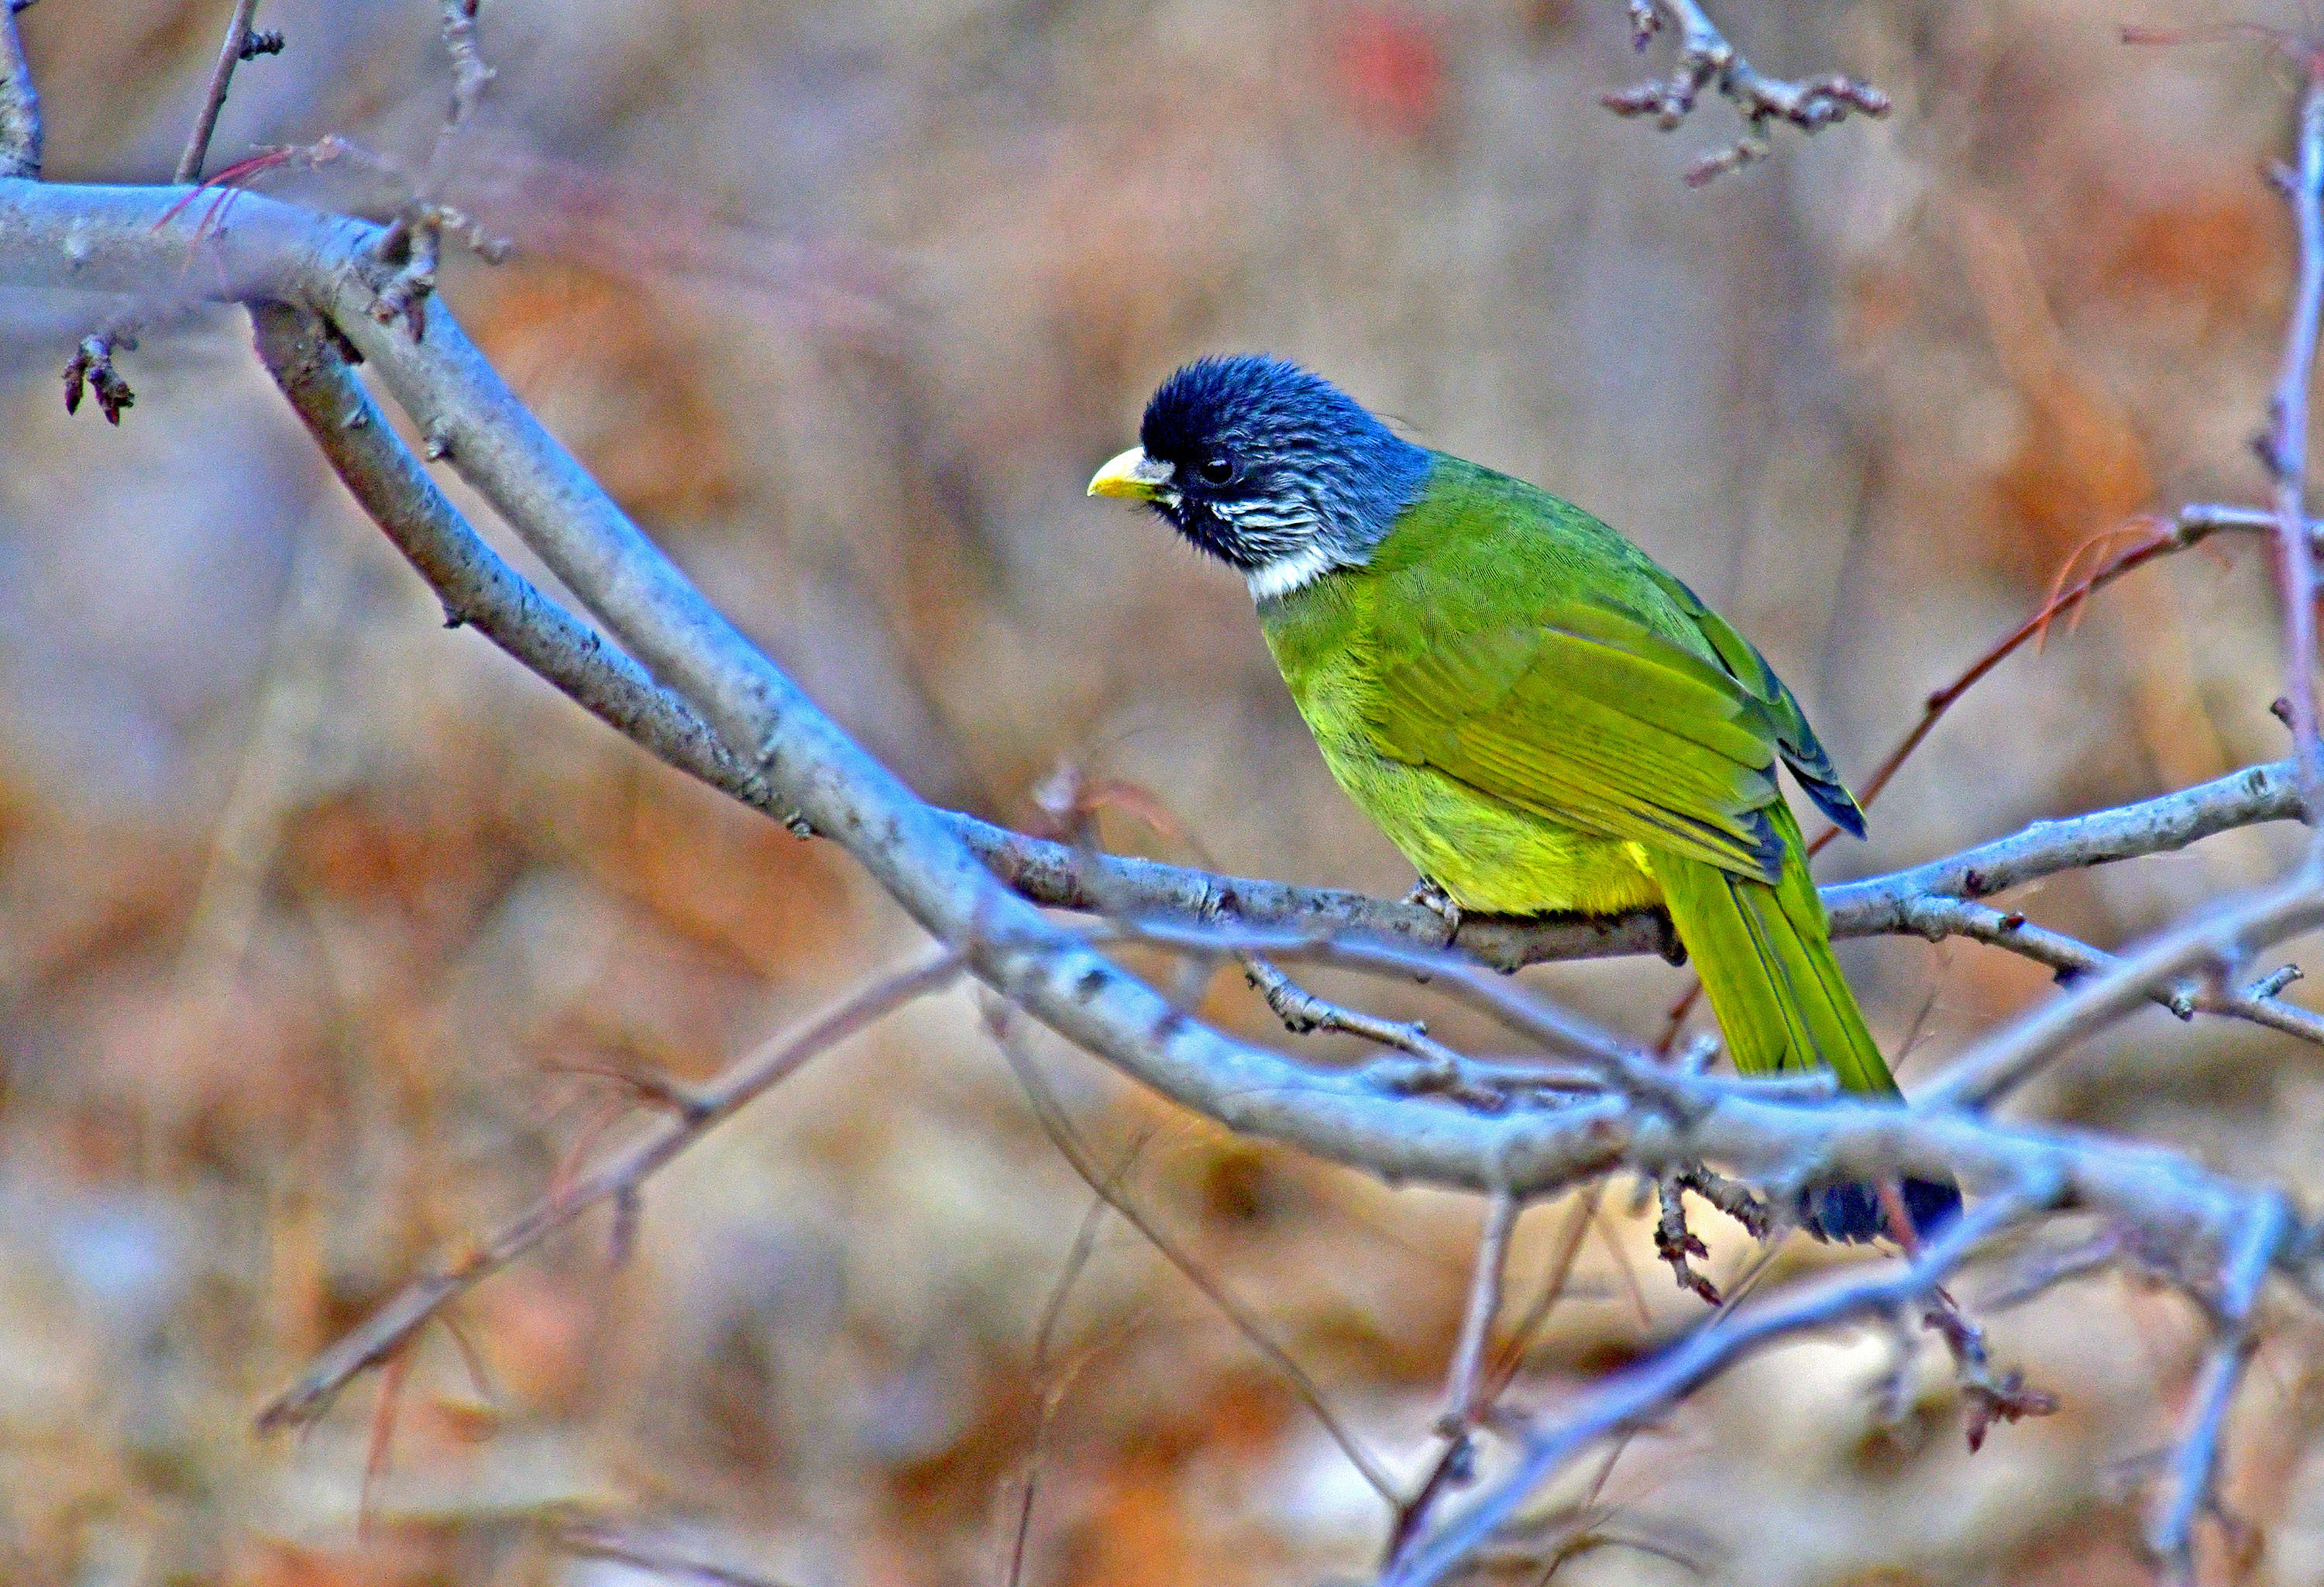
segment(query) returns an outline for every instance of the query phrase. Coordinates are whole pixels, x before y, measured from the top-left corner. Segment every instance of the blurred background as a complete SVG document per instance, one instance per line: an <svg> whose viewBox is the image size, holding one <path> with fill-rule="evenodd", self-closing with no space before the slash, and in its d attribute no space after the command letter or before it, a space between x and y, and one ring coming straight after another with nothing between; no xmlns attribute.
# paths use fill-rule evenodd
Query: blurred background
<svg viewBox="0 0 2324 1587"><path fill-rule="evenodd" d="M2300 16L2101 5L1729 0L1713 14L1763 69L1868 77L1896 104L1694 191L1680 173L1738 130L1719 102L1667 136L1596 104L1646 72L1612 0L854 1L487 0L482 42L499 78L443 164L447 192L518 247L504 267L448 260L446 299L540 416L766 648L929 798L1024 824L1046 780L1139 790L1101 822L1108 844L1250 872L1401 893L1410 874L1331 784L1277 680L1238 581L1083 487L1167 371L1198 352L1261 347L1312 363L1418 438L1550 485L1623 527L1761 642L1857 775L2093 540L2148 507L2260 498L2252 435L2281 349L2290 231L2263 166L2285 150L2297 84L2248 43L2124 48L2117 25ZM61 409L59 369L120 304L0 292L0 1580L67 1583L648 1582L655 1567L574 1556L555 1539L576 1518L648 1555L788 1583L993 1583L1052 1584L1351 1581L1377 1563L1384 1509L1251 1345L1120 1220L1091 1213L961 992L918 1004L818 1062L650 1184L626 1263L599 1215L472 1293L412 1356L388 1429L369 1377L309 1435L261 1440L250 1414L322 1344L637 1122L606 1070L700 1079L918 945L850 865L653 765L440 613L328 476L250 355L241 312L163 313L120 363L138 398L119 430ZM1850 1332L1760 1356L1553 1496L1505 1579L1537 1582L2144 1582L2136 1506L2203 1338L2183 1300L2108 1276L1993 1318L1997 1351L2063 1400L1970 1457L1937 1345L1908 1363L1904 1420L1880 1415L1886 1340ZM1898 779L1827 880L1922 860L2038 817L2140 797L2286 752L2265 555L2227 540L2131 577L1977 688ZM1479 1208L1238 1142L1038 1042L1032 1055L1132 1195L1257 1316L1394 1474L1424 1471ZM2031 1113L2165 1140L2220 1167L2324 1192L2324 1060L2311 1048L2148 1010L2024 1100ZM209 165L337 133L413 173L427 168L449 90L434 6L414 0L266 0L290 47L237 76ZM48 0L23 17L58 180L165 180L214 58L226 0ZM2227 1500L2250 1525L2207 1543L2207 1580L2324 1580L2324 1380L2312 1320L2272 1311L2231 1442ZM1512 1397L1545 1408L1699 1320L1616 1189ZM1887 941L1842 952L1907 1085L2049 983L2038 968L1975 946ZM2282 864L2290 834L2266 830L2047 884L2017 907L2108 946ZM1541 988L1651 1037L1685 975L1628 962L1532 972ZM375 207L395 182L349 161L262 179L288 198ZM1570 1208L1521 1223L1510 1310L1535 1291ZM1290 1042L1231 974L1204 1012L1248 1036ZM1480 1037L1413 991L1368 986L1368 1003ZM1705 1214L1722 1281L1751 1258L1737 1231ZM1774 1277L1840 1258L1794 1246Z"/></svg>

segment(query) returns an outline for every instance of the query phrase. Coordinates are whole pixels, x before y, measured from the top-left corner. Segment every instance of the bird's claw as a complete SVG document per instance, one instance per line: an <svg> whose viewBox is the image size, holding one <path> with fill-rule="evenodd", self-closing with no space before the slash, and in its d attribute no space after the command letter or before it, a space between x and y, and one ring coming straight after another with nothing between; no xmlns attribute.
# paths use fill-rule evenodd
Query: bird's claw
<svg viewBox="0 0 2324 1587"><path fill-rule="evenodd" d="M1446 922L1448 944L1457 934L1462 918L1462 909L1440 884L1424 875L1404 901L1428 909Z"/></svg>

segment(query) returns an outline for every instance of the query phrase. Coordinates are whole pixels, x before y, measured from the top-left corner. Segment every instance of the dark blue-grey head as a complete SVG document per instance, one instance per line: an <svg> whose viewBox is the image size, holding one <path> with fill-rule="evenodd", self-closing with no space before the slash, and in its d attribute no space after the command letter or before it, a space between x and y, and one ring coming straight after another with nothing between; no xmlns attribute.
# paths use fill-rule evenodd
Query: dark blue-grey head
<svg viewBox="0 0 2324 1587"><path fill-rule="evenodd" d="M1431 463L1427 451L1403 440L1330 382L1281 359L1248 355L1199 359L1168 376L1148 401L1140 428L1140 447L1114 458L1091 483L1090 493L1143 500L1197 547L1244 573L1257 598L1279 596L1333 567L1361 565L1424 484Z"/></svg>

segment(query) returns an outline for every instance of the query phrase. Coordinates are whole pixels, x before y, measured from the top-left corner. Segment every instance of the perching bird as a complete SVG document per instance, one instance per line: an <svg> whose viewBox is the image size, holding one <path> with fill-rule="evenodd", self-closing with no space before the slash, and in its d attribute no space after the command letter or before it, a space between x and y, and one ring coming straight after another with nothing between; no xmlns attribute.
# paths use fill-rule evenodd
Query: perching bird
<svg viewBox="0 0 2324 1587"><path fill-rule="evenodd" d="M1459 911L1608 915L1660 903L1692 958L1737 1068L1745 1075L1829 1066L1847 1091L1893 1098L1898 1090L1834 958L1799 826L1776 785L1779 759L1827 817L1860 837L1864 819L1789 691L1750 642L1631 542L1578 507L1520 481L1406 441L1324 379L1273 357L1200 359L1172 374L1148 401L1135 447L1097 472L1089 494L1144 501L1196 547L1244 574L1269 647L1332 773L1421 873L1423 895ZM1803 1198L1809 1226L1835 1238L1867 1240L1889 1227L1875 1189L1838 1183ZM1922 1232L1959 1212L1953 1186L1907 1178L1902 1200Z"/></svg>

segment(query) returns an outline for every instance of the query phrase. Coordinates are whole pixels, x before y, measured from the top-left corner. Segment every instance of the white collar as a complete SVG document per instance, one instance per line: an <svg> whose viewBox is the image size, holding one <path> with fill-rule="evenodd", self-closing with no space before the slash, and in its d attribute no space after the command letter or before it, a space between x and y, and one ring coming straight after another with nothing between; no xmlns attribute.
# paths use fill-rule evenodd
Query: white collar
<svg viewBox="0 0 2324 1587"><path fill-rule="evenodd" d="M1305 586L1341 565L1333 549L1322 544L1313 544L1247 572L1246 577L1251 598L1257 603L1285 596Z"/></svg>

